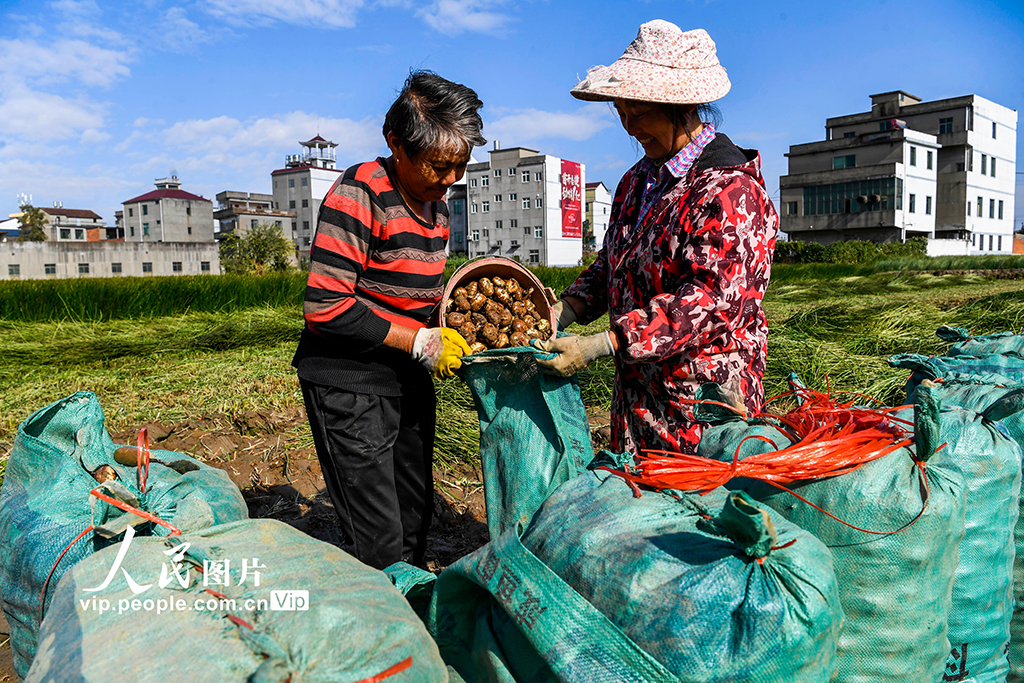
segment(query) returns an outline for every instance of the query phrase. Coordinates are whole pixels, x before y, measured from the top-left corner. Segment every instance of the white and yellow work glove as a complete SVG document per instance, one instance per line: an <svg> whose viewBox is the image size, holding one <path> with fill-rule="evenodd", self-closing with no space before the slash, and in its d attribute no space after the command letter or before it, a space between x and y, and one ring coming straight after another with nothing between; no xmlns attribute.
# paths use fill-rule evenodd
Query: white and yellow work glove
<svg viewBox="0 0 1024 683"><path fill-rule="evenodd" d="M577 320L577 314L573 307L565 299L561 299L551 307L556 319L558 331L564 330Z"/></svg>
<svg viewBox="0 0 1024 683"><path fill-rule="evenodd" d="M471 353L469 345L463 337L456 331L451 328L423 328L418 330L413 341L412 357L423 364L435 377L442 378L451 377L462 364L461 357Z"/></svg>
<svg viewBox="0 0 1024 683"><path fill-rule="evenodd" d="M591 363L599 358L614 355L614 349L611 338L611 332L604 332L593 335L585 336L566 336L545 341L535 341L533 345L537 349L557 355L550 359L537 358L536 361L544 373L566 377L571 377Z"/></svg>

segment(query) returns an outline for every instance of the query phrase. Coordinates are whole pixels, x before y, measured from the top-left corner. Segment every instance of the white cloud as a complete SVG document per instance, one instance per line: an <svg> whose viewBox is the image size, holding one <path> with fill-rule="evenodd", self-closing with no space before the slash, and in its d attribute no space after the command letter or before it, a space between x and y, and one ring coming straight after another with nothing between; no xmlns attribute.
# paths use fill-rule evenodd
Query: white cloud
<svg viewBox="0 0 1024 683"><path fill-rule="evenodd" d="M162 34L160 41L164 48L172 52L185 53L195 52L199 45L213 41L213 35L188 18L185 8L176 7L168 10L160 21L160 30Z"/></svg>
<svg viewBox="0 0 1024 683"><path fill-rule="evenodd" d="M109 140L111 136L108 133L100 131L94 128L89 128L83 132L79 142L86 144L97 144Z"/></svg>
<svg viewBox="0 0 1024 683"><path fill-rule="evenodd" d="M27 89L19 85L12 85L0 101L0 140L7 141L19 137L45 141L67 139L89 129L101 129L104 124L104 106L85 99L72 99Z"/></svg>
<svg viewBox="0 0 1024 683"><path fill-rule="evenodd" d="M229 23L243 26L266 25L274 22L332 28L350 28L354 26L357 11L364 6L364 0L294 0L290 2L282 2L278 0L210 0L203 9Z"/></svg>
<svg viewBox="0 0 1024 683"><path fill-rule="evenodd" d="M562 138L577 141L587 140L600 131L616 123L605 105L597 104L588 104L573 112L548 112L534 109L516 110L492 122L485 123L484 134L490 140L500 140L503 146L511 146L543 139Z"/></svg>
<svg viewBox="0 0 1024 683"><path fill-rule="evenodd" d="M119 78L128 76L130 72L127 63L131 60L127 53L96 46L83 40L60 40L45 44L32 40L12 39L0 39L0 83L13 81L40 84L46 84L68 81L75 81L87 86L110 86Z"/></svg>
<svg viewBox="0 0 1024 683"><path fill-rule="evenodd" d="M430 5L417 12L417 16L421 17L433 28L443 33L454 35L467 31L495 34L505 28L513 20L510 15L494 11L489 8L500 4L492 0L435 0Z"/></svg>

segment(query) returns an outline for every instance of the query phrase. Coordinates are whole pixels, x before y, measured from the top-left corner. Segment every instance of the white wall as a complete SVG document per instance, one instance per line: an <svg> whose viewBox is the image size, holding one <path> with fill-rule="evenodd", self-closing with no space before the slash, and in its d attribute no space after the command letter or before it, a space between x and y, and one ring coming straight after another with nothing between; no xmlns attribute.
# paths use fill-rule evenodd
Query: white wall
<svg viewBox="0 0 1024 683"><path fill-rule="evenodd" d="M0 280L13 279L57 279L91 277L142 276L220 274L218 245L214 242L202 243L152 243L98 242L86 243L24 242L5 242L0 247ZM13 264L19 266L20 274L11 278L9 267ZM46 263L55 265L55 274L45 274ZM88 264L88 274L79 274L79 264ZM112 273L113 263L121 264L121 273ZM151 263L152 272L143 272L143 263ZM175 262L181 263L182 271L176 272L172 267ZM202 271L202 262L209 264L209 271Z"/></svg>
<svg viewBox="0 0 1024 683"><path fill-rule="evenodd" d="M971 253L971 242L966 240L936 239L927 239L926 255L930 257L945 256L965 256Z"/></svg>
<svg viewBox="0 0 1024 683"><path fill-rule="evenodd" d="M902 168L904 176L903 219L902 225L906 231L905 238L924 233L930 236L934 236L937 201L937 187L938 147L933 136L906 130L902 153ZM928 170L927 161L929 151L932 155L932 168ZM910 196L915 195L915 210L911 212ZM916 165L910 164L916 149Z"/></svg>
<svg viewBox="0 0 1024 683"><path fill-rule="evenodd" d="M545 171L544 191L545 197L545 234L544 245L541 256L542 263L549 266L576 266L582 261L582 238L562 238L562 215L560 203L561 193L561 159L548 156L545 160ZM581 164L581 188L585 188L586 178L586 167Z"/></svg>

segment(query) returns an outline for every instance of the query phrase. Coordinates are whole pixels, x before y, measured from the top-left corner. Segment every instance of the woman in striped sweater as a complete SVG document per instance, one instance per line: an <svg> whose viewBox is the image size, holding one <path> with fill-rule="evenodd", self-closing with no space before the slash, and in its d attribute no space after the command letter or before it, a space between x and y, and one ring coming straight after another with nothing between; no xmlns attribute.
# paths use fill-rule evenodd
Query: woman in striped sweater
<svg viewBox="0 0 1024 683"><path fill-rule="evenodd" d="M473 147L486 144L478 111L482 104L474 91L429 72L413 72L385 117L383 132L392 155L350 167L333 186L321 205L304 304L305 327L294 359L321 468L341 525L343 548L368 565L383 568L399 560L422 566L433 503L432 459L436 401L431 376L450 376L470 348L454 330L431 326L442 292L449 224L444 198L448 188L463 176Z"/></svg>

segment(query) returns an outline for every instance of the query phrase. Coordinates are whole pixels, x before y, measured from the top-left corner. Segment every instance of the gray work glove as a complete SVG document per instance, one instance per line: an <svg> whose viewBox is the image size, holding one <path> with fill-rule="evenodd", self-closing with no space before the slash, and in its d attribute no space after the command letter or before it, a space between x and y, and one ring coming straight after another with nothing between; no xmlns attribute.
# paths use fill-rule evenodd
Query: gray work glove
<svg viewBox="0 0 1024 683"><path fill-rule="evenodd" d="M557 329L560 331L565 329L577 320L577 315L573 307L564 299L561 299L551 307L557 322Z"/></svg>
<svg viewBox="0 0 1024 683"><path fill-rule="evenodd" d="M536 362L544 373L564 377L571 377L591 363L599 358L614 355L614 349L611 339L611 332L602 332L594 335L584 336L568 336L542 341L535 341L533 347L543 351L556 354L553 358L547 360L538 358Z"/></svg>

